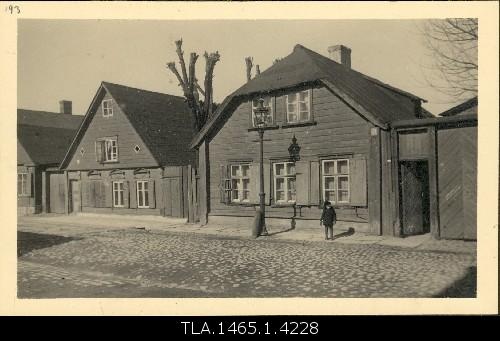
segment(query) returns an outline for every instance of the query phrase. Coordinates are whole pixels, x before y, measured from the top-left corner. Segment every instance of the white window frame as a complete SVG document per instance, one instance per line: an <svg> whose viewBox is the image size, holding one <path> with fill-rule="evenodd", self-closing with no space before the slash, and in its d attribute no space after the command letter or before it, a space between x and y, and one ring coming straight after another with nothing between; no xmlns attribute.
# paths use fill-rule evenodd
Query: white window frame
<svg viewBox="0 0 500 341"><path fill-rule="evenodd" d="M264 107L269 108L270 112L271 122L266 123L268 124L266 125L271 126L275 124L274 111L274 97L262 97L264 100ZM252 113L252 125L255 129L256 128L254 111L257 107L259 101L261 97L251 100L251 104L252 110L251 115ZM268 101L267 106L266 104L266 100Z"/></svg>
<svg viewBox="0 0 500 341"><path fill-rule="evenodd" d="M292 174L288 173L287 164L293 164L295 169L295 162L277 162L273 164L273 193L275 200L275 204L292 204L296 203L296 190L295 193L295 199L289 198L288 196L289 188L289 183L288 179L294 179L296 185L296 172ZM277 187L277 183L280 178L284 178L284 185L283 189L284 195L285 200L277 200L278 197L277 192L278 192ZM285 174L278 175L276 169L278 165L283 165Z"/></svg>
<svg viewBox="0 0 500 341"><path fill-rule="evenodd" d="M112 117L113 115L113 108L112 104L113 100L111 99L107 99L102 101L102 113L103 117L107 118L108 117Z"/></svg>
<svg viewBox="0 0 500 341"><path fill-rule="evenodd" d="M286 119L287 123L300 123L307 122L311 121L311 103L312 89L308 89L306 90L300 91L293 93L297 101L291 102L290 103L289 98L292 94L286 96ZM301 115L300 107L300 103L306 103L308 108L307 115L307 119L300 119L300 113ZM307 100L303 101L299 101L301 93L307 93ZM289 104L295 104L295 111L289 111ZM290 120L290 115L295 115L296 120Z"/></svg>
<svg viewBox="0 0 500 341"><path fill-rule="evenodd" d="M350 163L349 159L344 158L342 159L334 159L322 160L322 165L321 169L322 177L322 197L324 202L326 199L326 193L334 191L335 193L335 200L330 200L332 204L346 204L350 203ZM347 173L338 173L338 162L347 160ZM334 173L332 174L327 174L325 171L325 163L330 163L332 162L335 164L333 165ZM335 188L333 190L327 189L325 185L328 178L334 178L334 184ZM339 178L347 178L347 189L339 189ZM339 201L339 191L347 191L347 201Z"/></svg>
<svg viewBox="0 0 500 341"><path fill-rule="evenodd" d="M124 181L114 181L112 182L113 190L113 207L124 207ZM114 200L117 199L119 200Z"/></svg>
<svg viewBox="0 0 500 341"><path fill-rule="evenodd" d="M250 202L251 188L250 188L252 179L251 181L250 173L251 167L249 163L242 163L240 164L232 164L229 166L231 186L231 195L230 193L231 202L238 203L246 203ZM243 189L243 184L244 180L248 180L248 185L247 189ZM248 169L248 172L246 176L243 175L243 168L245 165ZM237 175L233 175L233 169L237 169ZM239 196L235 199L234 193L236 190ZM248 193L246 194L247 199L243 199L244 197L244 193ZM234 182L236 182L238 186L234 187Z"/></svg>
<svg viewBox="0 0 500 341"><path fill-rule="evenodd" d="M106 138L102 141L104 141L104 162L117 162L118 160L118 151L117 138Z"/></svg>
<svg viewBox="0 0 500 341"><path fill-rule="evenodd" d="M28 181L28 176L31 174L27 173L24 173L18 173L18 185L19 183L19 179L21 184L20 190L21 188L21 192L19 192L19 186L18 189L18 196L27 196L28 194L28 187L27 189Z"/></svg>
<svg viewBox="0 0 500 341"><path fill-rule="evenodd" d="M137 180L136 183L137 204L138 209L139 208L149 208L149 181L147 180ZM142 205L139 203L141 202L140 197L142 200ZM147 198L147 201L148 205L145 205L146 201ZM143 185L147 183L147 186Z"/></svg>

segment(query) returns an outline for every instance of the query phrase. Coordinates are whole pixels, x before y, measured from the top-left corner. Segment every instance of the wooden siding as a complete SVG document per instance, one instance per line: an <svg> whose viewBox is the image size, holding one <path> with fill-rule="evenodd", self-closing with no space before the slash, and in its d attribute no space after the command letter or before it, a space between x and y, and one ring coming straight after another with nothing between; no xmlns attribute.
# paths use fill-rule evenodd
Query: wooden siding
<svg viewBox="0 0 500 341"><path fill-rule="evenodd" d="M317 87L312 90L312 115L315 125L309 125L266 130L264 137L264 161L267 166L275 160L286 160L289 156L288 151L293 135L297 137L297 142L301 147L300 156L302 161L318 161L329 156L347 155L351 157L363 157L369 162L368 158L370 142L370 129L372 125L361 117L336 96L324 87ZM259 150L258 135L257 131L249 131L251 106L250 102L245 102L240 105L209 144L210 152L209 172L211 181L209 185L210 215L253 216L255 208L251 205L246 206L221 203L219 186L220 168L232 161L242 160L257 163ZM319 219L320 213L318 206L296 208L292 207L276 207L268 205L266 215L270 217L291 218L295 213L298 218L309 219ZM368 223L368 207L362 207L356 208L346 207L337 209L338 219L342 220ZM285 98L282 94L276 98L275 111L275 120L277 125L285 124ZM269 205L271 189L266 187L266 201Z"/></svg>
<svg viewBox="0 0 500 341"><path fill-rule="evenodd" d="M84 171L69 171L68 176L69 180L79 181L81 186L80 212L156 215L179 217L187 217L188 211L185 179L188 175L188 166L182 167L170 167L145 169L138 173L131 169L126 169L118 171L106 170L91 173ZM140 180L146 180L153 186L149 188L149 199L150 208L137 208L137 189L136 182ZM112 181L122 181L126 182L124 193L124 207L113 207L112 194Z"/></svg>
<svg viewBox="0 0 500 341"><path fill-rule="evenodd" d="M476 220L477 214L477 127L461 128L438 130L438 175L440 226L440 237L448 239L476 239L477 224Z"/></svg>
<svg viewBox="0 0 500 341"><path fill-rule="evenodd" d="M400 131L398 135L399 143L399 160L411 159L415 159L426 158L429 156L429 146L430 140L428 134L427 129L418 129L414 130Z"/></svg>
<svg viewBox="0 0 500 341"><path fill-rule="evenodd" d="M66 169L71 170L95 170L121 168L152 167L159 166L127 118L115 101L113 99L113 117L103 117L102 112L102 102L97 108L95 114L78 146L74 151L74 154ZM95 145L96 140L103 137L113 137L117 136L118 146L118 162L104 163L96 162ZM110 95L106 93L102 99L99 98L96 100L111 99ZM134 149L137 144L141 149L137 153ZM83 147L84 155L80 154Z"/></svg>

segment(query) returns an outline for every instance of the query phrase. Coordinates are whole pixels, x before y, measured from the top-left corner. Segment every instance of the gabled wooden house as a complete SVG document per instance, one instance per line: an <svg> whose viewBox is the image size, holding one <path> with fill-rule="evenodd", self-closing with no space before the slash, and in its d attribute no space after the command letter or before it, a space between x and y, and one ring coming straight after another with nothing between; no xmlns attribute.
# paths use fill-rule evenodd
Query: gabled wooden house
<svg viewBox="0 0 500 341"><path fill-rule="evenodd" d="M66 212L91 212L160 215L178 217L186 217L188 212L187 197L187 187L188 173L195 160L195 153L189 149L189 144L194 134L194 125L189 109L181 97L143 90L106 82L102 82L71 144L61 165L61 170L65 172L68 197Z"/></svg>
<svg viewBox="0 0 500 341"><path fill-rule="evenodd" d="M296 228L318 226L323 202L328 199L337 208L338 226L376 234L401 236L429 232L439 238L439 220L436 140L436 127L433 116L421 107L423 99L351 69L350 49L342 45L329 47L330 58L323 56L298 44L292 53L249 81L226 98L209 121L192 141L191 147L198 150L200 185L199 190L201 223L242 224L251 225L259 199L259 149L257 129L254 124L254 110L257 100L262 98L272 114L264 133L264 183L266 203L266 220L268 225L285 225ZM395 122L406 121L416 125L427 120L427 126L418 129L394 128ZM300 146L299 160L294 160L289 153L289 147L294 141Z"/></svg>
<svg viewBox="0 0 500 341"><path fill-rule="evenodd" d="M48 210L51 194L54 199L59 197L60 188L56 186L57 182L52 185L52 192L49 174L50 170L57 170L74 136L83 116L72 115L71 101L60 101L61 112L57 113L22 109L17 109L17 182L18 214L22 215L38 213ZM64 195L63 190L60 195Z"/></svg>

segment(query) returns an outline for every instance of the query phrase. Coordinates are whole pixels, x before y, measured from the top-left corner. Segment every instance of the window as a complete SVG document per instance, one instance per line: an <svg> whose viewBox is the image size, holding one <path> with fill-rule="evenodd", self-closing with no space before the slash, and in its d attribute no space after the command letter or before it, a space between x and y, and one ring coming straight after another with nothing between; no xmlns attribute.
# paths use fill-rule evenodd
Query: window
<svg viewBox="0 0 500 341"><path fill-rule="evenodd" d="M24 173L20 173L18 174L17 187L17 194L20 196L24 196L28 195L28 175L30 174Z"/></svg>
<svg viewBox="0 0 500 341"><path fill-rule="evenodd" d="M148 192L149 194L148 187L148 181L146 180L140 180L142 181L137 181L137 207L140 208L149 208L149 203Z"/></svg>
<svg viewBox="0 0 500 341"><path fill-rule="evenodd" d="M106 100L103 100L102 103L102 111L103 117L112 117L113 115L112 100L110 99Z"/></svg>
<svg viewBox="0 0 500 341"><path fill-rule="evenodd" d="M114 181L113 184L113 207L124 207L124 185L123 181Z"/></svg>
<svg viewBox="0 0 500 341"><path fill-rule="evenodd" d="M250 164L241 164L239 165L230 165L231 185L231 202L250 202Z"/></svg>
<svg viewBox="0 0 500 341"><path fill-rule="evenodd" d="M286 95L287 123L294 123L305 122L310 121L311 117L310 102L310 97L311 90L305 90L292 94Z"/></svg>
<svg viewBox="0 0 500 341"><path fill-rule="evenodd" d="M350 203L349 172L349 159L338 159L336 160L322 160L322 179L323 199L331 202L332 203Z"/></svg>
<svg viewBox="0 0 500 341"><path fill-rule="evenodd" d="M284 162L282 163L274 163L274 194L275 202L279 204L290 203L295 203L296 199L296 189L295 184L296 180L295 163L293 162Z"/></svg>
<svg viewBox="0 0 500 341"><path fill-rule="evenodd" d="M112 138L103 138L96 141L96 158L98 162L118 162L118 152L117 137Z"/></svg>
<svg viewBox="0 0 500 341"><path fill-rule="evenodd" d="M270 110L270 114L267 119L265 124L269 126L274 124L274 119L273 104L274 98L272 97L268 97L266 98L262 98L264 99L264 103L263 104L265 108L269 108ZM254 110L259 106L259 99L261 98L256 99L252 100L252 123L253 127L257 127L256 123L255 122Z"/></svg>

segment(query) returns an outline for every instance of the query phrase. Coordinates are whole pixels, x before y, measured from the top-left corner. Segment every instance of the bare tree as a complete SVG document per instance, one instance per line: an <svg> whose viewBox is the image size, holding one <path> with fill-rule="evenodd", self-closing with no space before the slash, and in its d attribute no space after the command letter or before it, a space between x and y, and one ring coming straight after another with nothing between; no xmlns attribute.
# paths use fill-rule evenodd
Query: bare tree
<svg viewBox="0 0 500 341"><path fill-rule="evenodd" d="M430 74L423 73L428 84L437 90L447 95L454 101L465 99L477 95L478 87L478 20L475 18L449 18L447 19L439 19L426 21L421 30L423 35L426 47L432 58L433 62L427 66Z"/></svg>
<svg viewBox="0 0 500 341"><path fill-rule="evenodd" d="M199 56L195 53L190 53L189 67L187 71L184 56L184 52L182 49L182 39L175 41L176 46L176 50L179 60L182 76L177 69L175 62L168 62L167 67L177 78L179 82L179 86L182 88L184 96L195 120L195 128L199 131L204 125L212 114L214 109L213 96L213 76L215 65L221 59L218 51L214 53L204 53L206 63L204 85L204 90L199 84L195 74L195 70L196 62ZM200 99L200 94L205 98L202 102Z"/></svg>

